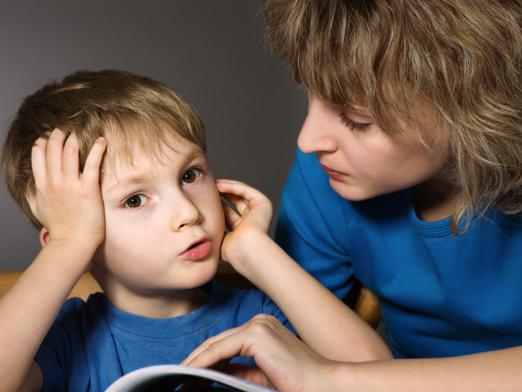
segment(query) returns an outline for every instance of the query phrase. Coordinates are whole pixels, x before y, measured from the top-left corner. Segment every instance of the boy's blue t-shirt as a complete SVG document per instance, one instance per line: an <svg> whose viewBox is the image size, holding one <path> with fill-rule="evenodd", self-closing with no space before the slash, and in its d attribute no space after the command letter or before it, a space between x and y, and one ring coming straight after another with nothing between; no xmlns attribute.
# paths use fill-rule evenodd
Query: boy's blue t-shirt
<svg viewBox="0 0 522 392"><path fill-rule="evenodd" d="M506 215L491 211L482 219L475 219L468 230L455 235L451 231L449 218L434 222L424 222L418 218L412 203L410 191L403 191L361 202L351 202L334 193L315 155L298 151L282 196L276 239L283 248L306 269L339 297L349 303L351 290L356 279L379 296L385 324L393 353L398 357L442 357L473 353L522 345L522 214Z"/></svg>
<svg viewBox="0 0 522 392"><path fill-rule="evenodd" d="M180 362L205 340L228 329L241 325L257 314L263 313L273 315L292 331L292 328L282 313L272 301L259 290L240 290L225 288L213 281L211 294L208 302L200 308L183 316L165 319L152 319L128 313L113 307L102 293L93 294L85 302L78 298L69 299L64 305L43 342L35 358L42 371L44 378L43 391L103 391L120 376L141 367L159 364L174 364ZM243 358L236 358L235 363L253 363Z"/></svg>

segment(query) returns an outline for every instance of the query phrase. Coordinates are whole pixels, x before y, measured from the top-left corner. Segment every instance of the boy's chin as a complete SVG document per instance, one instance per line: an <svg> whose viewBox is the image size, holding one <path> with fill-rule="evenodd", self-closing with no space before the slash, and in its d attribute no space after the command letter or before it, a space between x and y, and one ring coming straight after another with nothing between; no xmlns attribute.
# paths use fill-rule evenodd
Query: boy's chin
<svg viewBox="0 0 522 392"><path fill-rule="evenodd" d="M187 282L190 287L186 288L197 288L205 285L211 281L216 276L217 272L217 268L218 264L217 261L209 261L205 262L206 266L198 266L203 268L198 268L198 271L190 271L195 273L192 276L188 277Z"/></svg>

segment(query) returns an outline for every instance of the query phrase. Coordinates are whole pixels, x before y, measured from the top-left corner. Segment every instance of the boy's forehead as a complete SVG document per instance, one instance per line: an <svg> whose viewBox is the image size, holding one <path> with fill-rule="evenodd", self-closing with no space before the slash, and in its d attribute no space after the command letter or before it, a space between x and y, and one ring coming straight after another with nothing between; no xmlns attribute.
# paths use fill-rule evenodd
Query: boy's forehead
<svg viewBox="0 0 522 392"><path fill-rule="evenodd" d="M192 159L199 157L205 157L204 152L195 144L181 138L177 138L170 143L161 143L159 148L148 148L141 143L136 141L127 142L124 146L112 142L109 138L102 171L103 175L103 182L110 182L139 173L152 175L156 170L166 166L179 166L189 162Z"/></svg>

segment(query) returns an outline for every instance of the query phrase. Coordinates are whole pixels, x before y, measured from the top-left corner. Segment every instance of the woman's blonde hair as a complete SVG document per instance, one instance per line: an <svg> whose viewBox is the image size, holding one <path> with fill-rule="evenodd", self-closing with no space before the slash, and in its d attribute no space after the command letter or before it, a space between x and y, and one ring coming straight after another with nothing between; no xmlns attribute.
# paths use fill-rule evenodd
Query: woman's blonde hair
<svg viewBox="0 0 522 392"><path fill-rule="evenodd" d="M452 182L462 193L458 209L453 218L454 226L470 217L494 208L505 213L522 212L522 28L522 2L518 0L267 0L265 34L276 53L288 61L295 78L313 94L335 104L346 107L361 105L369 109L378 125L389 134L399 133L404 126L417 131L416 135L425 145L429 135L422 134L422 107L419 102L427 103L448 139L448 147L452 157L448 171Z"/></svg>
<svg viewBox="0 0 522 392"><path fill-rule="evenodd" d="M95 71L81 71L71 74L59 82L46 85L33 94L25 98L9 128L3 150L2 167L8 190L22 210L38 229L41 225L32 213L26 197L35 193L35 187L31 164L31 149L38 137L47 137L55 127L67 132L75 133L80 143L80 163L82 167L95 140L102 135L108 140L107 156L132 163L132 157L138 147L147 155L159 158L165 153L164 145L175 151L175 140L181 138L190 141L206 152L205 131L204 123L194 108L166 86L152 79L127 72L114 70Z"/></svg>

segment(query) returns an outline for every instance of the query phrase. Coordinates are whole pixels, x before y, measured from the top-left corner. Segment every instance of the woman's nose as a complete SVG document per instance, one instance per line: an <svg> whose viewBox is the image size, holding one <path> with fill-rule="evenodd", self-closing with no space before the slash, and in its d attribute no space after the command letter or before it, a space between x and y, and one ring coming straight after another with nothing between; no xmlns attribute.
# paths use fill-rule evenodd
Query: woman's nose
<svg viewBox="0 0 522 392"><path fill-rule="evenodd" d="M300 131L297 144L300 150L306 153L319 152L333 152L337 147L337 145L332 127L334 126L332 119L333 114L327 111L324 104L313 99L310 103L307 116Z"/></svg>

